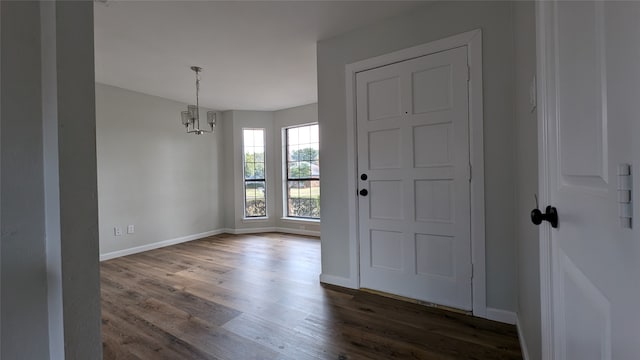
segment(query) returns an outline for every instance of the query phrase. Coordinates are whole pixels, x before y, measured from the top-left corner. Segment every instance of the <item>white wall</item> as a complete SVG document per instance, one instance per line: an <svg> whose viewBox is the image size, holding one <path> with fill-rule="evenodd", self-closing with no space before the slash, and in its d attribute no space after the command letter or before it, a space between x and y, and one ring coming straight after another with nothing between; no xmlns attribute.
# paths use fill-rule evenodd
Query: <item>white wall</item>
<svg viewBox="0 0 640 360"><path fill-rule="evenodd" d="M218 125L225 140L223 143L223 164L224 168L223 175L223 184L226 191L222 194L224 203L223 209L224 221L224 228L231 229L235 228L236 207L242 207L241 203L237 204L235 198L235 191L234 187L235 177L234 146L233 135L234 137L234 127L233 123L234 111L224 111L221 116L221 120Z"/></svg>
<svg viewBox="0 0 640 360"><path fill-rule="evenodd" d="M179 123L179 113L187 104L97 83L96 89L97 143L100 232L100 251L102 258L109 258L197 237L224 231L236 233L258 231L288 231L306 234L319 234L319 223L282 221L281 150L280 127L317 121L317 105L313 104L275 112L263 111L227 111L219 113L216 133L198 136L185 134ZM267 219L244 219L243 207L242 160L242 128L262 128L266 129L267 163ZM114 236L114 226L123 228L123 236ZM126 234L128 224L135 224L135 234Z"/></svg>
<svg viewBox="0 0 640 360"><path fill-rule="evenodd" d="M348 242L349 235L347 191L345 80L345 65L354 62L479 28L483 30L485 180L487 307L516 311L516 243L514 237L514 173L514 138L513 101L514 61L512 11L512 4L507 2L438 2L407 13L318 43L317 57L318 69L318 105L322 155L321 174L323 220L322 245L322 275L333 277L351 278Z"/></svg>
<svg viewBox="0 0 640 360"><path fill-rule="evenodd" d="M224 164L225 170L225 191L224 222L226 230L236 233L242 233L262 230L269 231L280 231L311 235L318 235L321 225L317 222L283 219L282 166L283 153L282 142L282 128L284 127L317 122L317 104L306 105L272 112L268 111L242 111L237 110L225 111L222 116L225 156ZM263 128L266 132L266 144L267 219L244 219L243 195L242 138L242 128Z"/></svg>
<svg viewBox="0 0 640 360"><path fill-rule="evenodd" d="M274 156L280 165L278 167L275 176L276 187L275 191L276 201L276 227L287 229L320 234L320 223L302 220L290 219L282 219L286 212L284 211L283 190L283 177L284 171L282 166L284 157L284 151L282 133L282 129L287 127L318 122L318 105L316 103L295 107L274 112L274 122L275 142L273 145L273 150Z"/></svg>
<svg viewBox="0 0 640 360"><path fill-rule="evenodd" d="M538 192L538 170L537 119L536 112L531 110L529 103L529 87L536 72L535 10L533 1L522 1L514 4L515 56L516 71L515 80L515 96L516 134L515 151L517 155L516 168L516 227L518 270L518 314L520 334L525 341L521 344L529 359L540 359L541 353L539 251L539 228L530 222L530 211L535 207L534 194Z"/></svg>
<svg viewBox="0 0 640 360"><path fill-rule="evenodd" d="M222 177L223 146L221 129L216 129L216 133L200 135L187 134L179 121L179 113L186 108L186 104L102 84L96 84L97 149L100 240L100 251L102 255L133 248L221 229L224 225L224 215L222 211ZM114 225L123 228L123 236L114 236ZM127 224L135 224L135 234L127 234Z"/></svg>
<svg viewBox="0 0 640 360"><path fill-rule="evenodd" d="M259 229L268 229L272 230L275 226L276 213L275 194L275 175L277 162L272 150L274 141L273 118L273 112L265 111L245 111L232 110L223 113L223 125L225 133L225 168L226 176L225 189L226 195L225 206L233 211L226 210L225 222L228 228L235 232L240 232ZM242 132L243 128L265 128L266 146L265 162L266 172L267 218L251 219L244 219L244 197L242 145Z"/></svg>

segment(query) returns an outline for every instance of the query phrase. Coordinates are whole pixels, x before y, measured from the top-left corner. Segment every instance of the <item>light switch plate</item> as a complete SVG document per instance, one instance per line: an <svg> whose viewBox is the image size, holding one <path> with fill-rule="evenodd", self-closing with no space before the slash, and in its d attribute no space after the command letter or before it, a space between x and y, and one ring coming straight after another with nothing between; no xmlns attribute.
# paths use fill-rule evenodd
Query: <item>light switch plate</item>
<svg viewBox="0 0 640 360"><path fill-rule="evenodd" d="M117 236L121 236L122 234L122 228L120 227L114 227L114 235Z"/></svg>
<svg viewBox="0 0 640 360"><path fill-rule="evenodd" d="M130 234L134 234L135 230L135 229L134 225L128 225L127 229L127 233Z"/></svg>

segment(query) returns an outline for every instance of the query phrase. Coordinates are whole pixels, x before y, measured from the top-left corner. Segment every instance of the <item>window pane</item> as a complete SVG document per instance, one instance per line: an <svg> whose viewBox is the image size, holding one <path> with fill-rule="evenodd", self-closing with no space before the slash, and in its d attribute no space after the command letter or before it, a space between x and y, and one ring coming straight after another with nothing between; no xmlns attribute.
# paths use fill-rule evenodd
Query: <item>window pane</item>
<svg viewBox="0 0 640 360"><path fill-rule="evenodd" d="M298 136L299 131L298 128L292 128L290 129L287 130L288 137L287 135L288 143L290 145L298 145L299 141Z"/></svg>
<svg viewBox="0 0 640 360"><path fill-rule="evenodd" d="M243 129L243 150L244 184L245 192L244 196L245 212L245 217L255 217L266 216L266 203L265 160L264 129Z"/></svg>
<svg viewBox="0 0 640 360"><path fill-rule="evenodd" d="M245 214L247 217L266 216L266 190L265 192L266 184L264 181L245 181Z"/></svg>
<svg viewBox="0 0 640 360"><path fill-rule="evenodd" d="M295 162L289 163L289 179L307 178L311 176L311 167L309 162L297 161L299 162Z"/></svg>
<svg viewBox="0 0 640 360"><path fill-rule="evenodd" d="M319 143L319 129L318 125L313 125L311 126L310 127L310 142L313 143Z"/></svg>
<svg viewBox="0 0 640 360"><path fill-rule="evenodd" d="M318 124L303 126L286 129L286 148L287 152L286 156L287 176L286 188L287 216L311 218L320 218L320 191L319 178L320 174L319 163L319 141Z"/></svg>
<svg viewBox="0 0 640 360"><path fill-rule="evenodd" d="M319 181L289 181L288 184L289 191L288 206L288 216L318 218L320 217L320 192Z"/></svg>
<svg viewBox="0 0 640 360"><path fill-rule="evenodd" d="M255 170L255 164L253 163L249 163L245 162L244 169L244 178L246 179L250 179L254 178Z"/></svg>

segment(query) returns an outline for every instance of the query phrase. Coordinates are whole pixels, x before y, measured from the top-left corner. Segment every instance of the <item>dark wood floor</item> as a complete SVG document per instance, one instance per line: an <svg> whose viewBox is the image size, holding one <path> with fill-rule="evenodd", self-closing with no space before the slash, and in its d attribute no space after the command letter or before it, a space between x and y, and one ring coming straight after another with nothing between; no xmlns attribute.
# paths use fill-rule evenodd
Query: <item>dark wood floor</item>
<svg viewBox="0 0 640 360"><path fill-rule="evenodd" d="M103 262L101 266L102 292L102 328L104 359L296 359L521 359L516 330L511 326L366 293L319 285L320 245L318 239L282 234L271 233L256 235L221 235Z"/></svg>

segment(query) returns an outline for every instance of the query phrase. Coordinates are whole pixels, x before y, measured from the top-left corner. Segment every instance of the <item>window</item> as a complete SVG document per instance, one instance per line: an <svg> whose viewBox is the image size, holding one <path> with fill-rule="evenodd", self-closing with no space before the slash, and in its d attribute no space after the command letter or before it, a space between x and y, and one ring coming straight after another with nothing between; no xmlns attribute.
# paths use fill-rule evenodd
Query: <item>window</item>
<svg viewBox="0 0 640 360"><path fill-rule="evenodd" d="M288 217L320 219L320 186L319 155L319 141L318 124L310 125L289 128L285 129L286 165L286 213Z"/></svg>
<svg viewBox="0 0 640 360"><path fill-rule="evenodd" d="M263 217L267 216L266 209L265 150L265 133L264 129L243 129L243 143L244 185L244 200L245 208L244 213L246 218L255 217Z"/></svg>

